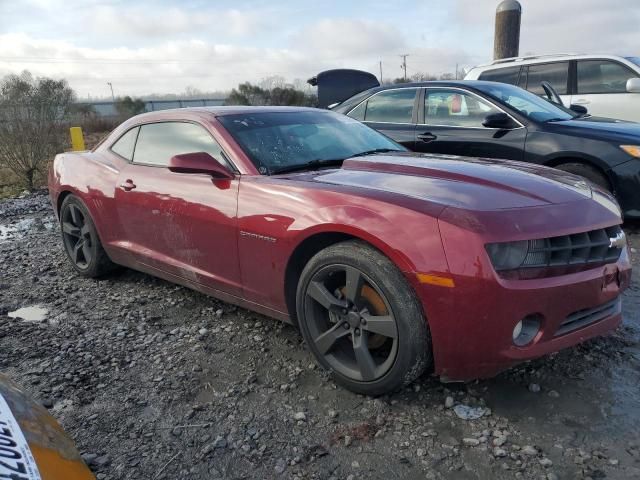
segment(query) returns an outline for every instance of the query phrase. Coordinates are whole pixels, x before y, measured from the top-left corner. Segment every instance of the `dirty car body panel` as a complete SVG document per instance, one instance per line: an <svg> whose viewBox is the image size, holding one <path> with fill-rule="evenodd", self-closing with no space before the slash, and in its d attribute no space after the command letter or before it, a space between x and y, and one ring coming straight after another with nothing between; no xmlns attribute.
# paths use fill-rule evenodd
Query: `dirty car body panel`
<svg viewBox="0 0 640 480"><path fill-rule="evenodd" d="M235 122L252 122L264 114L335 116L336 121L355 122L334 112L280 107L220 107L159 112L137 116L124 123L91 152L59 154L51 168L49 183L53 206L57 213L65 196L73 193L83 201L95 222L103 247L113 262L176 282L281 320L296 323L295 292L300 271L295 266L302 252L347 239L360 239L386 256L401 272L419 300L432 336L434 373L452 381L491 376L516 363L562 349L616 328L621 320L619 297L629 283L630 267L626 244L617 246L616 255L593 263L574 265L568 259L566 268L497 270L486 248L489 244L564 238L577 240L587 232L611 232L622 223L619 207L611 196L575 176L545 167L526 163L412 153L397 145L398 151L345 158L340 165L278 173L261 166L226 127ZM139 165L114 152L112 146L131 129L161 122L187 122L198 126L214 139L233 178L215 178L210 175L176 173L163 166ZM514 326L527 316L540 323L534 339L522 347L513 343ZM599 313L572 330L566 328L567 317L596 308ZM612 304L604 313L597 309Z"/></svg>

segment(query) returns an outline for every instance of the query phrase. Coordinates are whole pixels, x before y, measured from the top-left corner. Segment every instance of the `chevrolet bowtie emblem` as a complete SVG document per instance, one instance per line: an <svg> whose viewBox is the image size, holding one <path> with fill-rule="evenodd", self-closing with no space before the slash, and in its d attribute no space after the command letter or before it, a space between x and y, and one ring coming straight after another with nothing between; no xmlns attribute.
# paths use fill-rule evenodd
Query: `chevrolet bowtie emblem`
<svg viewBox="0 0 640 480"><path fill-rule="evenodd" d="M615 237L610 237L609 240L609 248L617 248L621 249L625 247L626 245L626 237L625 232L621 231L614 236Z"/></svg>

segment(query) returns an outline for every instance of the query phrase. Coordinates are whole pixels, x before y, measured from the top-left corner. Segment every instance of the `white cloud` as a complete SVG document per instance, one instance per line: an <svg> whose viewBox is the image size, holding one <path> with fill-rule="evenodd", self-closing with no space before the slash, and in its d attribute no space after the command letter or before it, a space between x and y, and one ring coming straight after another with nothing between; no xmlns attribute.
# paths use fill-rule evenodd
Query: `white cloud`
<svg viewBox="0 0 640 480"><path fill-rule="evenodd" d="M27 69L37 76L48 76L67 79L80 95L106 96L109 91L106 82L112 82L117 94L142 95L152 93L180 93L189 85L204 91L227 90L244 81L254 81L273 75L280 75L289 79L300 77L307 78L324 66L322 62L294 50L271 48L247 47L229 44L215 44L200 40L182 40L159 43L150 47L128 48L95 48L79 47L69 42L34 39L24 34L0 34L0 75ZM22 59L30 60L8 61L7 58Z"/></svg>
<svg viewBox="0 0 640 480"><path fill-rule="evenodd" d="M323 19L307 27L293 35L292 44L301 49L323 58L335 59L354 58L365 56L375 56L397 51L405 46L405 40L400 30L389 23L376 22L368 20L352 19Z"/></svg>
<svg viewBox="0 0 640 480"><path fill-rule="evenodd" d="M145 39L185 34L196 37L201 35L206 36L218 34L230 34L234 36L244 36L262 29L269 25L268 16L265 11L259 10L241 11L237 9L220 10L214 9L204 9L195 11L177 7L162 9L155 9L148 6L138 6L116 7L105 5L92 9L84 14L84 23L90 25L90 30L95 33L109 35L124 35L128 38L141 38Z"/></svg>
<svg viewBox="0 0 640 480"><path fill-rule="evenodd" d="M67 78L80 95L108 96L107 82L113 83L116 94L180 93L189 85L207 91L230 89L243 81L257 82L262 78L277 75L290 80L309 77L325 69L345 67L365 69L377 75L381 60L385 79L401 76L399 53L408 53L408 73L425 72L432 74L453 73L457 64L467 67L490 60L493 49L493 26L495 9L500 0L430 0L426 2L400 1L392 5L373 1L361 6L335 0L316 5L301 5L297 2L282 2L218 0L214 2L185 0L173 7L154 1L86 0L25 0L21 2L0 2L0 50L0 75L28 69L37 75ZM638 54L640 14L640 2L629 0L562 0L521 0L523 7L521 54L566 51Z"/></svg>
<svg viewBox="0 0 640 480"><path fill-rule="evenodd" d="M563 52L592 53L634 54L640 41L640 3L634 0L564 0L560 2L548 0L520 0L523 9L521 31L520 54L542 54ZM496 0L457 0L451 9L450 22L469 29L481 29L487 60L492 57L495 9L500 2Z"/></svg>

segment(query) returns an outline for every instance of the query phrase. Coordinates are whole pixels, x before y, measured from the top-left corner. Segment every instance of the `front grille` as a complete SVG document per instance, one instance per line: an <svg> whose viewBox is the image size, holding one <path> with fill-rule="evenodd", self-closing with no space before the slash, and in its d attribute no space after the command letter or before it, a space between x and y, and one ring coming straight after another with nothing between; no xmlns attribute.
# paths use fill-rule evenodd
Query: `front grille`
<svg viewBox="0 0 640 480"><path fill-rule="evenodd" d="M614 226L580 233L534 240L530 240L528 252L521 267L549 267L579 265L603 263L609 263L617 261L622 251L622 247L618 245L613 245L611 240L622 234L621 226Z"/></svg>
<svg viewBox="0 0 640 480"><path fill-rule="evenodd" d="M616 299L596 307L580 310L568 315L559 327L554 336L557 337L566 334L604 319L621 311L621 300L619 296Z"/></svg>

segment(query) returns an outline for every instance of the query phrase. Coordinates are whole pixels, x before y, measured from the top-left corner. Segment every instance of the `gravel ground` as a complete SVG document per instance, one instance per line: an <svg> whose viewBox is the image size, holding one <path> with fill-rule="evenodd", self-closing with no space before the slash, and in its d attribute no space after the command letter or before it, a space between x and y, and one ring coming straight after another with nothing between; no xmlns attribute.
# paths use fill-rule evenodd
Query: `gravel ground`
<svg viewBox="0 0 640 480"><path fill-rule="evenodd" d="M295 328L137 272L124 270L100 281L78 278L67 263L47 197L42 193L0 203L0 370L18 381L55 416L74 439L98 479L244 479L248 478L389 479L511 479L640 478L640 296L638 277L639 256L633 248L634 282L624 297L624 325L612 335L515 368L491 380L447 385L427 376L403 392L376 399L356 395L337 387L317 368ZM35 322L7 316L16 309L35 306L47 309L46 319ZM478 408L468 411L484 415L472 421L459 418L467 406ZM630 229L632 245L640 249L640 236Z"/></svg>

